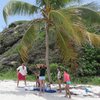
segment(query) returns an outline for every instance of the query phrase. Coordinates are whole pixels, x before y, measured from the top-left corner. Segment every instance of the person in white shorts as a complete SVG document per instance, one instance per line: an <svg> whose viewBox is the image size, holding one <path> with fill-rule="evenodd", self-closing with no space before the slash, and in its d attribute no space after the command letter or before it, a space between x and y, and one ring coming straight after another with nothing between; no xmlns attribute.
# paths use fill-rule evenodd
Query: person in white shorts
<svg viewBox="0 0 100 100"><path fill-rule="evenodd" d="M41 63L40 68L39 80L40 82L40 94L45 91L45 77L46 69L47 69L46 65L42 64Z"/></svg>

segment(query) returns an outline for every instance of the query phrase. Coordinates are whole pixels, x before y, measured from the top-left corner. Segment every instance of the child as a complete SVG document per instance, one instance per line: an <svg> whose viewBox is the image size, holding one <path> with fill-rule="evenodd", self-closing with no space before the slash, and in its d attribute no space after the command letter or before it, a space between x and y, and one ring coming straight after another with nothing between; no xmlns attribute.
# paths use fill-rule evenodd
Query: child
<svg viewBox="0 0 100 100"><path fill-rule="evenodd" d="M66 83L65 88L66 93L65 97L68 97L67 94L69 95L69 98L71 98L71 94L69 88L70 83L71 85L70 76L67 72L68 71L64 71L64 82Z"/></svg>
<svg viewBox="0 0 100 100"><path fill-rule="evenodd" d="M36 87L40 87L39 75L39 73L37 72L35 73L36 77Z"/></svg>

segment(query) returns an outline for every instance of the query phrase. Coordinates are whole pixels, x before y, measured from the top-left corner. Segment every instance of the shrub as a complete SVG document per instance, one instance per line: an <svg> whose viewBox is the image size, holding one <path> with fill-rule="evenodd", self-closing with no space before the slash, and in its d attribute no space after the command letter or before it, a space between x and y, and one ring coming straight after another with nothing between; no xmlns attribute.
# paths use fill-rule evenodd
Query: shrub
<svg viewBox="0 0 100 100"><path fill-rule="evenodd" d="M88 76L86 75L90 76L95 75L100 75L100 71L98 71L100 67L100 60L99 62L100 56L100 48L96 48L89 45L84 45L82 49L82 51L79 58L78 63L79 63L79 67L77 73L79 75L84 76Z"/></svg>

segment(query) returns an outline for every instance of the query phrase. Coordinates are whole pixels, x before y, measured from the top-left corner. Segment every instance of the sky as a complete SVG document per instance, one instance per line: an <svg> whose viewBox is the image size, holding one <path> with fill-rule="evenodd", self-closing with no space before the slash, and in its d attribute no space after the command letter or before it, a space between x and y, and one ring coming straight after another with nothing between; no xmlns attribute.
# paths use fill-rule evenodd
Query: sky
<svg viewBox="0 0 100 100"><path fill-rule="evenodd" d="M4 21L2 12L4 7L10 0L0 0L0 31L1 33L3 29L7 27L6 23ZM36 15L34 16L12 16L8 17L8 25L13 22L15 21L22 20L30 20L40 15ZM100 0L82 0L83 3L87 3L95 1L94 2L100 3ZM32 4L35 4L35 0L22 0L20 1L28 2Z"/></svg>

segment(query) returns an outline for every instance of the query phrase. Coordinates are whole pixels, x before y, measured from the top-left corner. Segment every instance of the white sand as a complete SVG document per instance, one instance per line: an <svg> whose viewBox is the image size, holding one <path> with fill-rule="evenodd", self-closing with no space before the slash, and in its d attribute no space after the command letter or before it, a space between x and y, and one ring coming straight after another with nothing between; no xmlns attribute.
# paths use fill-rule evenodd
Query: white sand
<svg viewBox="0 0 100 100"><path fill-rule="evenodd" d="M45 93L41 96L35 94L38 94L38 91L25 91L24 82L20 82L20 88L17 88L16 85L16 81L9 80L9 81L7 80L3 80L5 81L0 81L0 100L68 100L70 99L64 97L65 93L65 91L62 91L62 93L56 93L58 92L54 93ZM84 96L82 95L86 95L86 94L85 90L77 89L73 88L75 89L71 89L72 92L78 93L78 95L72 95L72 98L70 100L100 100L100 97L92 93L92 95L90 92L90 95ZM100 94L100 86L90 86L92 87L91 90L92 91L96 93ZM35 85L35 83L31 82L27 82L27 86L31 86L31 87ZM54 87L58 85L53 85L52 87L54 88Z"/></svg>

